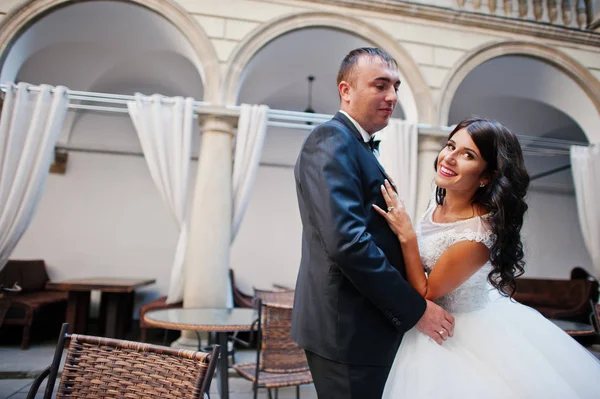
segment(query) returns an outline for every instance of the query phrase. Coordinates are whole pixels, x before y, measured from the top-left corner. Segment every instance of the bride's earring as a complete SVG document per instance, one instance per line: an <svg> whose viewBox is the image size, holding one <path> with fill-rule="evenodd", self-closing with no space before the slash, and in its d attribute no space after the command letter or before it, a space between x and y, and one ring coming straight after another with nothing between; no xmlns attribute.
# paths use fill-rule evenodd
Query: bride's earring
<svg viewBox="0 0 600 399"><path fill-rule="evenodd" d="M485 187L487 185L485 183L481 182L480 185L481 188Z"/></svg>

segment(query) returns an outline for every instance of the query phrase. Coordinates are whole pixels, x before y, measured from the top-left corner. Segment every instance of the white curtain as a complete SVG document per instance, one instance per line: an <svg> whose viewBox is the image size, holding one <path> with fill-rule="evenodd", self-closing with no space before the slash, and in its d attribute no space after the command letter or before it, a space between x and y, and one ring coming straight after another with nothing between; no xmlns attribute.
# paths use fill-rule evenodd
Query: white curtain
<svg viewBox="0 0 600 399"><path fill-rule="evenodd" d="M391 119L387 127L377 134L376 138L381 140L380 147L380 161L384 167L387 173L394 181L397 187L399 195L403 200L408 213L414 223L416 219L417 187L418 143L418 132L417 125L403 120L395 119Z"/></svg>
<svg viewBox="0 0 600 399"><path fill-rule="evenodd" d="M572 146L570 152L573 179L575 188L576 198L579 220L585 244L592 260L597 278L600 278L600 208L598 200L600 197L600 145L590 145L589 147L577 146Z"/></svg>
<svg viewBox="0 0 600 399"><path fill-rule="evenodd" d="M235 143L232 183L232 201L233 205L232 222L232 231L231 240L234 241L238 231L250 198L251 191L259 164L267 128L268 114L269 108L264 105L252 105L242 104L241 107Z"/></svg>
<svg viewBox="0 0 600 399"><path fill-rule="evenodd" d="M59 136L68 108L67 88L61 86L53 87L46 85L39 86L39 90L32 90L26 82L17 85L9 84L0 116L0 270L4 267L16 245L29 225L43 191L53 156L54 147Z"/></svg>
<svg viewBox="0 0 600 399"><path fill-rule="evenodd" d="M194 99L181 97L169 98L157 94L149 97L136 93L134 101L128 102L128 109L139 138L152 178L163 200L170 210L180 231L172 268L167 303L175 303L183 300L183 290L184 282L183 269L184 259L188 237L188 198L192 132L194 113Z"/></svg>

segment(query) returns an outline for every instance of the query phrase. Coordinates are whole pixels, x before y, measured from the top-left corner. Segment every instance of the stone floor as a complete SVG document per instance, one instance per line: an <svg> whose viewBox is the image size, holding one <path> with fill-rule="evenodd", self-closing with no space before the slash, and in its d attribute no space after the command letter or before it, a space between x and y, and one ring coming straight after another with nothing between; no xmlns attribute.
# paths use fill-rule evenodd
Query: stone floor
<svg viewBox="0 0 600 399"><path fill-rule="evenodd" d="M55 339L50 339L39 342L34 342L28 350L21 350L17 344L8 344L0 341L0 399L8 398L15 399L25 399L34 378L46 367L51 363L56 343ZM252 387L250 382L242 378L234 371L230 369L230 399L243 399L252 398ZM255 350L238 350L236 357L237 362L253 361L255 357ZM317 398L313 384L301 386L301 398L308 399ZM279 398L284 399L295 398L295 388L287 388L279 390ZM593 345L587 348L600 360L600 345ZM216 378L211 386L211 398L216 399L220 398L217 392ZM259 398L268 398L266 390L262 389L259 393ZM45 387L45 383L40 389L36 398L42 398Z"/></svg>
<svg viewBox="0 0 600 399"><path fill-rule="evenodd" d="M29 379L0 379L0 398L21 399L26 399L30 387L33 380ZM247 381L241 378L230 378L230 399L248 399L252 398L252 393L251 384ZM301 386L300 396L304 399L308 399L317 398L316 394L312 385ZM279 390L279 398L284 399L290 399L295 398L295 388L283 388ZM211 387L210 399L220 399L214 381ZM42 398L45 388L45 384L40 389L35 398ZM266 390L263 389L259 391L258 398L267 398Z"/></svg>
<svg viewBox="0 0 600 399"><path fill-rule="evenodd" d="M46 367L52 362L56 342L33 343L28 350L22 350L16 345L0 345L0 399L25 399L32 383L34 378ZM242 378L234 371L230 369L230 399L247 399L252 398L252 387L250 382ZM255 360L256 350L239 350L236 355L236 362L243 362ZM317 397L313 384L301 386L301 399L313 399ZM280 399L290 399L295 398L295 388L283 388L278 391ZM217 389L217 379L212 382L210 398L215 399L220 399ZM45 382L38 392L35 398L42 398L45 390ZM258 398L268 398L266 390L260 389Z"/></svg>

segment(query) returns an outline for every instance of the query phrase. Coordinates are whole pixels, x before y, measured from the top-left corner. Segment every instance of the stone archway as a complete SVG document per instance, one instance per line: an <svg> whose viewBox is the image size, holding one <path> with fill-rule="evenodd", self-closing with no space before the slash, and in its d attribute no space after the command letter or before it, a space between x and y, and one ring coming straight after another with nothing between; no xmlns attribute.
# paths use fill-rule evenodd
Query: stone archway
<svg viewBox="0 0 600 399"><path fill-rule="evenodd" d="M450 123L448 119L452 102L460 85L470 73L485 62L505 56L515 56L530 57L543 62L555 68L573 81L576 85L587 97L595 110L600 114L600 82L583 66L572 58L557 50L541 44L515 41L499 42L485 45L465 55L456 68L450 73L443 86L437 121L438 125L444 126ZM590 128L590 123L584 123L580 122L582 128L588 137L589 141L600 141L600 136L594 137L595 129Z"/></svg>
<svg viewBox="0 0 600 399"><path fill-rule="evenodd" d="M142 7L160 15L177 28L189 42L199 62L199 72L203 82L204 92L204 100L211 102L218 98L220 75L218 60L215 49L202 28L194 19L190 17L184 9L171 0L117 0ZM29 0L11 11L0 24L0 66L3 65L11 48L16 41L31 25L57 9L82 2L92 2L97 0Z"/></svg>
<svg viewBox="0 0 600 399"><path fill-rule="evenodd" d="M271 22L261 27L239 45L230 60L224 82L222 101L227 104L235 104L244 75L245 68L256 54L271 41L289 32L310 28L329 28L342 31L359 37L389 52L398 62L400 71L403 79L409 88L409 98L403 99L407 119L417 122L430 123L433 119L433 103L431 93L416 63L400 45L386 34L373 26L360 20L337 14L322 12L309 12L284 17Z"/></svg>

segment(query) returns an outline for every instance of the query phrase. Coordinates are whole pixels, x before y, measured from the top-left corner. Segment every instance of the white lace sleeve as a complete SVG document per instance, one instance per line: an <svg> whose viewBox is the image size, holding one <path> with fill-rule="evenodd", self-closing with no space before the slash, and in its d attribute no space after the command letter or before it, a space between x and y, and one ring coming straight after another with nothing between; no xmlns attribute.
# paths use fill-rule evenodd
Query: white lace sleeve
<svg viewBox="0 0 600 399"><path fill-rule="evenodd" d="M419 246L422 260L426 269L430 270L444 252L451 246L462 241L468 241L481 242L490 250L494 243L495 237L487 222L487 216L473 218L468 220L445 224L432 222L429 216L430 212L428 213L416 231L419 238Z"/></svg>
<svg viewBox="0 0 600 399"><path fill-rule="evenodd" d="M455 231L452 235L453 240L452 245L461 241L472 241L482 243L490 250L494 242L495 236L491 230L480 221L482 220L477 220L479 225L475 228L469 227Z"/></svg>

